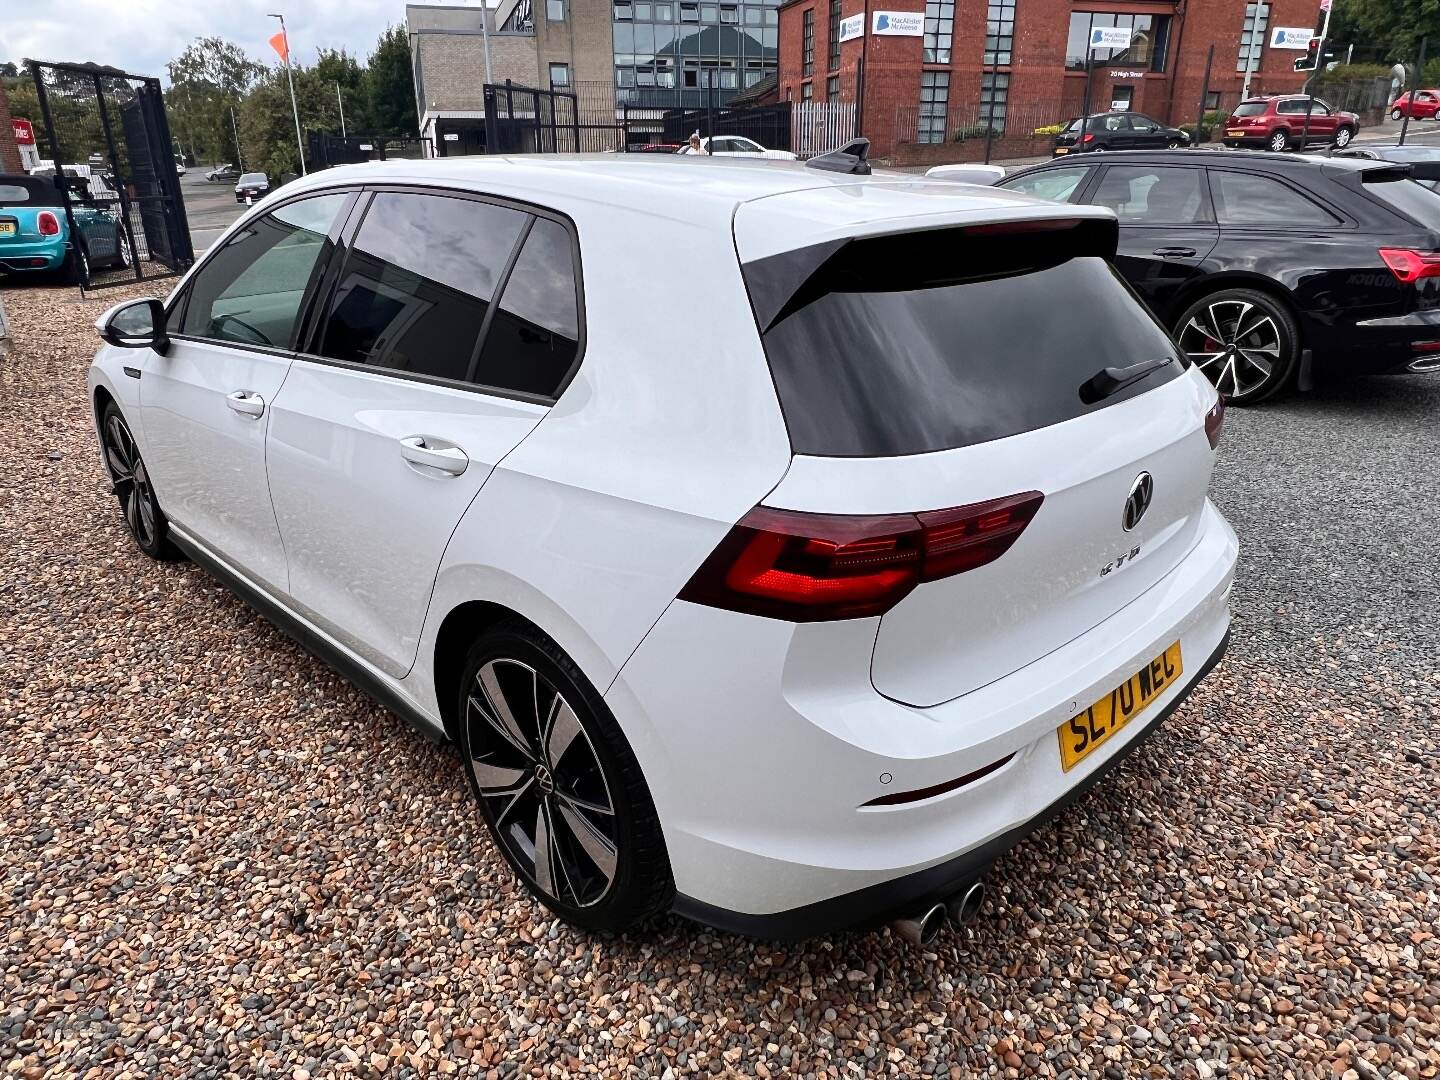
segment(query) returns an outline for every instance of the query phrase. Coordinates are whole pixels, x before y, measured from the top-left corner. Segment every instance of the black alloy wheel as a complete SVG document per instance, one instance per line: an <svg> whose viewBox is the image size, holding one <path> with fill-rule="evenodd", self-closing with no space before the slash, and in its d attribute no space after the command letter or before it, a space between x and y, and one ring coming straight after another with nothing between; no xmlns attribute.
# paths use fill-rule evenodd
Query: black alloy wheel
<svg viewBox="0 0 1440 1080"><path fill-rule="evenodd" d="M559 646L531 626L517 621L495 628L472 645L460 690L460 734L471 785L491 834L506 859L536 897L568 923L590 930L622 930L668 907L674 890L657 815L634 755L604 701Z"/></svg>
<svg viewBox="0 0 1440 1080"><path fill-rule="evenodd" d="M184 557L168 536L168 521L159 506L148 471L133 436L118 406L111 402L106 407L101 418L101 440L106 466L127 527L137 544L147 555L158 560L172 561Z"/></svg>

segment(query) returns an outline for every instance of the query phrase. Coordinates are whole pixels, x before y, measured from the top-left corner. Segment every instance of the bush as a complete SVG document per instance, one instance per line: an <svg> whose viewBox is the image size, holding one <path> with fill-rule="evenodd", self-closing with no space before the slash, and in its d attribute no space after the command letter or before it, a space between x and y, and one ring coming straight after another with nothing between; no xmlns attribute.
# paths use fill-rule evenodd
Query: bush
<svg viewBox="0 0 1440 1080"><path fill-rule="evenodd" d="M963 142L970 138L982 138L986 136L988 124L983 123L977 123L957 129L954 133L952 141ZM1002 137L1003 129L1000 123L995 123L994 128L996 138Z"/></svg>
<svg viewBox="0 0 1440 1080"><path fill-rule="evenodd" d="M1036 136L1052 136L1057 135L1065 130L1066 125L1062 123L1057 123L1034 129L1033 134Z"/></svg>
<svg viewBox="0 0 1440 1080"><path fill-rule="evenodd" d="M1214 130L1212 126L1206 125L1198 126L1192 123L1180 125L1180 130L1184 131L1190 138L1193 145L1209 142L1213 138Z"/></svg>

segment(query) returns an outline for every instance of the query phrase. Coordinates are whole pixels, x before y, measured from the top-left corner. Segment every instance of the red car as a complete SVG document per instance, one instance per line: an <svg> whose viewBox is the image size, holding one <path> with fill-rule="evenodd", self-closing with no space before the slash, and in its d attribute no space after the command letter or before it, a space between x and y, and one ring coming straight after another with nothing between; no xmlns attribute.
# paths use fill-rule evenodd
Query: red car
<svg viewBox="0 0 1440 1080"><path fill-rule="evenodd" d="M1421 89L1414 92L1413 108L1410 112L1411 119L1435 119L1437 113L1440 109L1440 90L1429 90ZM1393 103L1390 114L1392 119L1399 120L1405 115L1406 110L1411 108L1411 93L1407 91L1399 96Z"/></svg>
<svg viewBox="0 0 1440 1080"><path fill-rule="evenodd" d="M1240 104L1225 123L1222 141L1226 147L1262 147L1278 152L1317 143L1332 144L1339 149L1347 146L1358 130L1359 120L1356 114L1335 110L1320 99L1295 95L1248 99ZM1306 125L1307 104L1309 109L1308 134Z"/></svg>

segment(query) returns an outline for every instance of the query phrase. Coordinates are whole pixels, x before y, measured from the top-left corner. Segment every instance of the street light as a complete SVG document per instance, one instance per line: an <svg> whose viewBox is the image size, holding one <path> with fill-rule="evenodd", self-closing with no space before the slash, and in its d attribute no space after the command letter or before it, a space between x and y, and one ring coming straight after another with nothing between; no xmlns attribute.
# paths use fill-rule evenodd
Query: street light
<svg viewBox="0 0 1440 1080"><path fill-rule="evenodd" d="M285 67L291 99L297 139L297 149L299 156L302 175L307 175L300 123L298 117L298 109L289 59L289 51L288 34L286 30L283 14L269 13L269 17L273 17L279 19L284 49L281 57Z"/></svg>

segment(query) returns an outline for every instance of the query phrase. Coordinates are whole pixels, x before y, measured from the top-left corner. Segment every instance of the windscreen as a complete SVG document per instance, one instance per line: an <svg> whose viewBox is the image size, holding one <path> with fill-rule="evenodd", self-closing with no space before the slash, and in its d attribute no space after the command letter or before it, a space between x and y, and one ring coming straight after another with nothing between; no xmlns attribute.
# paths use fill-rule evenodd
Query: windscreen
<svg viewBox="0 0 1440 1080"><path fill-rule="evenodd" d="M1267 111L1267 102L1261 101L1259 102L1248 102L1240 104L1234 111L1233 115L1239 117L1246 117L1262 115Z"/></svg>
<svg viewBox="0 0 1440 1080"><path fill-rule="evenodd" d="M1112 222L1047 222L1043 230L1012 232L1001 226L942 230L854 240L818 258L811 248L747 264L744 271L795 453L824 456L898 456L957 448L1038 429L1107 407L1175 378L1183 370L1176 346L1109 264L1115 238ZM1176 359L1098 400L1082 400L1082 387L1106 368L1130 368L1160 358ZM785 279L776 260L819 264L770 319L763 296Z"/></svg>
<svg viewBox="0 0 1440 1080"><path fill-rule="evenodd" d="M265 183L267 180L266 174L262 173L246 173L240 177L239 182L242 185L252 185Z"/></svg>

